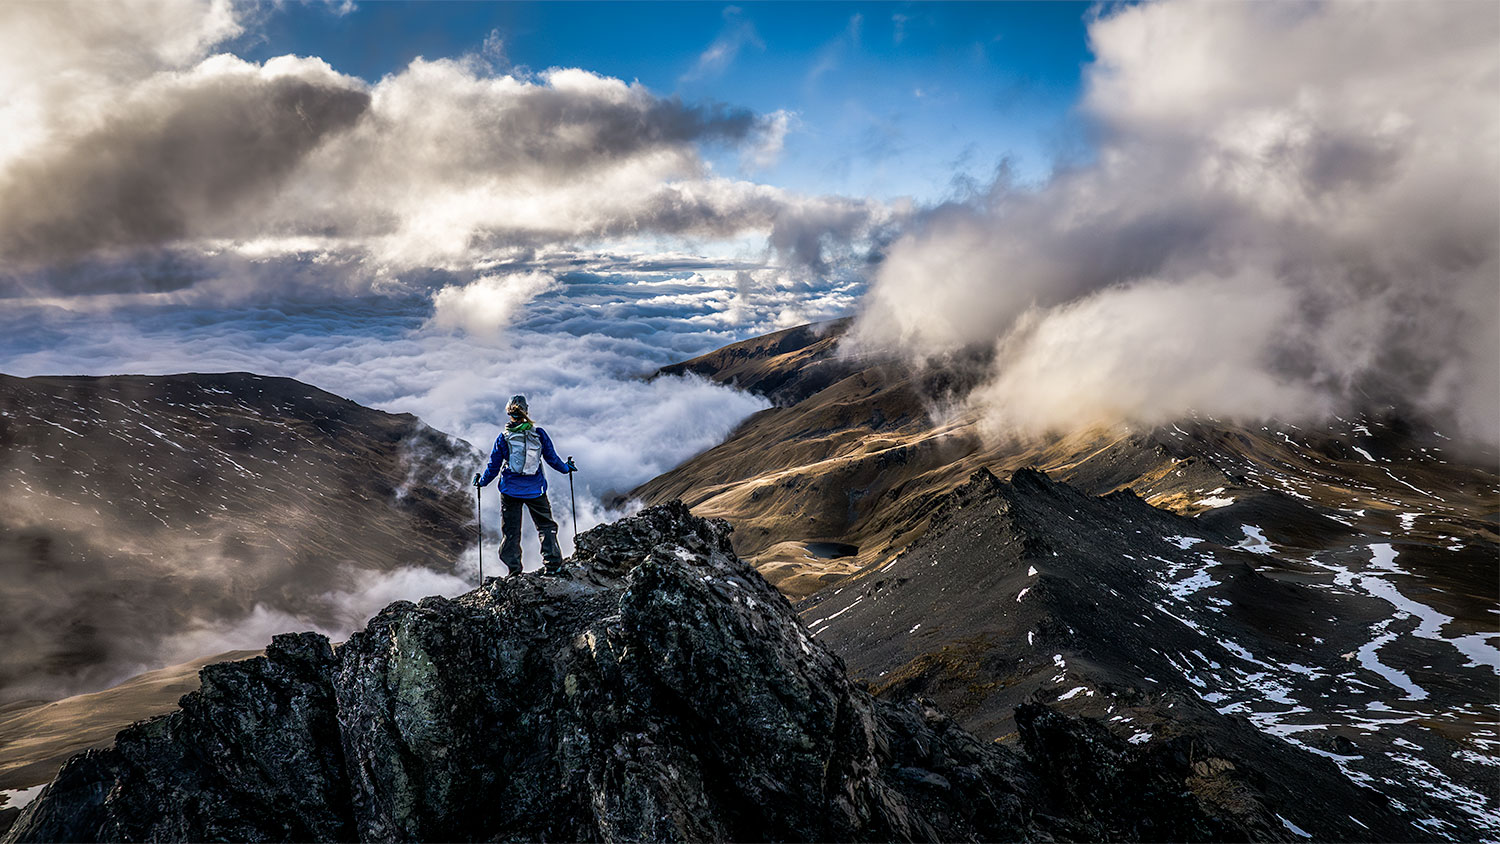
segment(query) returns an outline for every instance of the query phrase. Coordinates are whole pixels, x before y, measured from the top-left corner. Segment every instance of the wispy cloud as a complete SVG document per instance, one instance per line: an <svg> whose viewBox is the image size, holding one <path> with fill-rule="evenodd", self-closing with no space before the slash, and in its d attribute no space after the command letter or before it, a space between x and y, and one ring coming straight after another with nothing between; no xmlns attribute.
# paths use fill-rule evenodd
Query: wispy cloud
<svg viewBox="0 0 1500 844"><path fill-rule="evenodd" d="M486 36L481 46L480 55L493 66L503 66L507 63L506 42L501 32L497 29L492 29Z"/></svg>
<svg viewBox="0 0 1500 844"><path fill-rule="evenodd" d="M741 161L747 170L760 170L774 166L780 158L784 149L786 137L797 117L792 113L782 110L778 110L767 117L761 130L758 142L746 148L742 154Z"/></svg>
<svg viewBox="0 0 1500 844"><path fill-rule="evenodd" d="M557 278L547 273L529 272L500 275L485 275L468 284L446 286L433 295L434 313L428 325L438 329L461 330L476 337L494 339L507 327L520 309L539 295L558 286Z"/></svg>
<svg viewBox="0 0 1500 844"><path fill-rule="evenodd" d="M806 77L807 83L814 83L825 74L839 67L849 53L859 48L863 23L863 14L855 13L849 19L845 27L838 35L819 50L817 56Z"/></svg>
<svg viewBox="0 0 1500 844"><path fill-rule="evenodd" d="M693 67L679 78L680 82L694 81L720 75L733 63L743 49L748 46L764 51L765 45L752 23L744 17L742 8L730 6L723 10L725 25L719 35L699 56Z"/></svg>

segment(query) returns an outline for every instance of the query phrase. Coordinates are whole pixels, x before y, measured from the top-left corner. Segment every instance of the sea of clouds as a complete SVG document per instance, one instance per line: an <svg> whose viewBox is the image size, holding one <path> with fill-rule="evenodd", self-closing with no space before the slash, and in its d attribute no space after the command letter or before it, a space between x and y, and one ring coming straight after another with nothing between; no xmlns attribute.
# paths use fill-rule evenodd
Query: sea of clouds
<svg viewBox="0 0 1500 844"><path fill-rule="evenodd" d="M580 68L497 69L483 53L423 59L373 82L346 75L316 56L284 56L253 64L224 51L274 9L229 0L134 0L99 9L79 4L8 4L0 12L0 147L0 297L5 301L0 369L15 375L240 370L294 377L375 407L414 414L487 450L509 394L525 394L562 449L579 457L590 496L626 490L721 437L759 401L694 379L642 380L657 367L763 331L848 313L862 288L861 262L905 211L857 198L806 195L714 173L703 152L724 146L758 160L779 150L788 119L718 103L689 103Z"/></svg>
<svg viewBox="0 0 1500 844"><path fill-rule="evenodd" d="M370 296L326 302L281 302L227 309L193 305L122 306L102 316L50 307L19 308L0 317L0 359L10 375L244 371L292 377L377 408L411 414L488 452L504 422L504 406L511 395L527 395L535 419L549 432L562 455L577 457L578 530L604 519L601 499L618 495L722 440L737 423L767 404L763 399L695 377L649 378L657 367L703 353L739 338L846 312L858 298L858 285L833 286L822 291L761 289L745 270L706 273L536 274L493 275L436 290L431 296ZM561 476L553 474L553 500L567 512Z"/></svg>
<svg viewBox="0 0 1500 844"><path fill-rule="evenodd" d="M471 283L440 288L427 296L363 296L324 302L288 301L225 308L185 304L119 305L102 314L39 306L0 312L0 358L10 374L223 371L245 371L293 377L374 407L417 415L434 427L464 439L487 454L503 423L505 402L513 393L527 394L534 417L550 434L562 455L577 458L575 514L567 478L547 469L564 552L571 553L574 533L621 515L605 503L721 440L746 416L768 405L763 399L695 377L647 378L657 367L711 350L738 337L843 312L858 298L857 288L821 292L764 290L746 272L729 269L708 272L564 273L541 282L532 274L484 276ZM478 551L473 546L459 558L384 573L351 568L309 595L295 572L285 572L295 608L276 587L219 598L216 608L185 613L185 624L113 638L102 662L81 665L66 676L35 676L4 690L4 695L48 698L104 688L142 671L231 650L260 648L278 632L313 629L341 641L392 600L461 594L478 583ZM493 483L484 493L485 574L505 574L498 560L498 497ZM525 568L540 566L536 533L528 521L523 542ZM170 550L157 562L201 576L208 560L170 560ZM118 628L116 607L100 607L92 622L103 631ZM4 587L40 599L39 583L15 576ZM48 642L48 630L25 633ZM480 471L478 458L465 472Z"/></svg>

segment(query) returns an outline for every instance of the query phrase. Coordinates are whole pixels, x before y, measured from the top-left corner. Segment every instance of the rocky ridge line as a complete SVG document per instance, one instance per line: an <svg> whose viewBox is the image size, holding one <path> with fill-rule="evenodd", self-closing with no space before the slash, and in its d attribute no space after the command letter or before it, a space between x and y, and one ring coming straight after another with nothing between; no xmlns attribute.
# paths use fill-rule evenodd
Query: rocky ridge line
<svg viewBox="0 0 1500 844"><path fill-rule="evenodd" d="M463 597L393 603L336 651L316 633L278 635L264 657L204 668L202 690L183 697L181 710L123 730L113 747L74 757L3 840L736 840L1293 839L1251 789L1255 774L1187 755L1166 765L1098 727L1031 704L1016 714L1027 756L976 739L927 703L877 700L847 678L843 662L809 635L789 603L731 551L728 523L698 519L678 501L582 534L566 575L493 579Z"/></svg>

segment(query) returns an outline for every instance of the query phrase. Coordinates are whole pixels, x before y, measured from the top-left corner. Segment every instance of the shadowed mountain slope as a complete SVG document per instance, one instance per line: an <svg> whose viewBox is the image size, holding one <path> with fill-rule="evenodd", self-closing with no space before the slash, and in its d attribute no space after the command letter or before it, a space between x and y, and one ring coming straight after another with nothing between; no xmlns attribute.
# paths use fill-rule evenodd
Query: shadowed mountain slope
<svg viewBox="0 0 1500 844"><path fill-rule="evenodd" d="M769 398L779 406L791 405L821 390L848 375L855 368L832 354L851 320L843 319L825 323L799 326L730 345L693 359L664 367L658 373L662 375L698 374Z"/></svg>
<svg viewBox="0 0 1500 844"><path fill-rule="evenodd" d="M447 572L472 538L472 500L462 480L477 458L473 448L425 426L413 416L382 413L290 379L233 373L212 375L0 378L0 648L0 701L53 697L100 688L135 673L235 647L223 635L247 626L254 641L302 618L349 630L389 598L380 595L382 579L410 567L436 567Z"/></svg>
<svg viewBox="0 0 1500 844"><path fill-rule="evenodd" d="M676 502L583 533L565 575L495 578L463 597L394 603L336 651L315 633L277 636L263 658L206 667L202 690L184 698L182 710L123 731L112 749L79 755L22 814L5 840L364 840L621 841L890 840L1292 840L1297 833L1331 840L1351 837L1345 813L1359 816L1358 837L1384 841L1429 838L1366 793L1340 782L1328 762L1309 757L1301 783L1333 778L1325 793L1343 814L1312 810L1276 772L1187 741L1138 748L1094 724L1032 704L1016 715L1025 755L975 738L929 704L873 698L847 679L842 661L808 633L787 601L731 552L727 524L698 519Z"/></svg>
<svg viewBox="0 0 1500 844"><path fill-rule="evenodd" d="M1354 785L1372 786L1432 832L1458 841L1485 838L1500 832L1493 750L1495 672L1500 653L1481 636L1401 595L1397 584L1418 595L1432 588L1430 582L1404 576L1401 544L1376 543L1300 558L1228 530L1152 507L1128 491L1095 498L1032 470L1018 470L1007 484L983 469L943 501L928 531L892 562L817 594L798 605L815 636L847 660L852 674L884 696L930 696L983 739L1015 737L1014 706L1032 700L1106 721L1130 741L1153 744L1185 735L1222 757L1267 771L1320 804ZM1346 812L1339 837L1361 838ZM1295 746L1324 758L1313 767Z"/></svg>

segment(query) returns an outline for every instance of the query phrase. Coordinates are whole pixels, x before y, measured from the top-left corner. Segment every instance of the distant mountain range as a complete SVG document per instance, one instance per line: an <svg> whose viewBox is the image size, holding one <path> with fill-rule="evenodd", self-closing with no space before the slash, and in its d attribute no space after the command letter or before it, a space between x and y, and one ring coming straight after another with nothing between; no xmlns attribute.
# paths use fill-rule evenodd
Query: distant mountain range
<svg viewBox="0 0 1500 844"><path fill-rule="evenodd" d="M305 617L354 628L384 603L380 580L407 567L450 573L474 536L472 499L464 480L479 456L469 445L429 428L413 416L379 412L294 380L231 373L210 375L0 378L0 666L0 704L96 690L138 672L226 650L236 626L245 625L258 648L277 627Z"/></svg>
<svg viewBox="0 0 1500 844"><path fill-rule="evenodd" d="M1208 743L1245 743L1241 723L1335 766L1349 781L1376 788L1436 836L1462 840L1500 836L1500 684L1500 545L1496 545L1500 482L1493 455L1458 446L1431 429L1391 415L1364 414L1311 430L1281 424L1237 425L1197 417L1152 430L1091 432L1019 442L988 441L959 409L967 383L962 362L945 372L841 356L837 344L846 323L803 327L737 344L673 367L764 393L777 405L746 420L725 442L633 491L648 504L680 496L700 515L726 518L736 525L736 549L798 603L814 635L844 657L852 674L893 699L930 696L983 739L1015 740L1014 706L1032 700L1100 719L1133 742L1186 734Z"/></svg>

